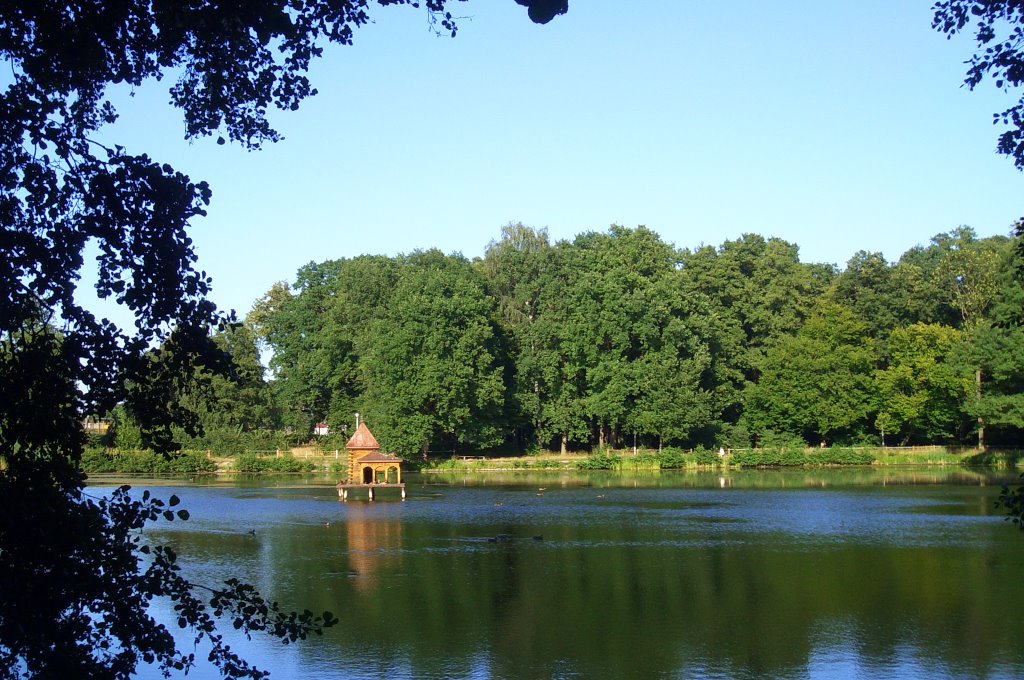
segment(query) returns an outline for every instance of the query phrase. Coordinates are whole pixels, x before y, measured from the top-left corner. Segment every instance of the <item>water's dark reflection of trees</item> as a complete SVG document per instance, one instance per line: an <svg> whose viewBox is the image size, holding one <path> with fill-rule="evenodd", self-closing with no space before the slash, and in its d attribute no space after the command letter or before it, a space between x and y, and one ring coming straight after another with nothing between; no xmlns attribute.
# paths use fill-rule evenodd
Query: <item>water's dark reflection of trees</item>
<svg viewBox="0 0 1024 680"><path fill-rule="evenodd" d="M856 653L863 668L893 668L908 652L939 667L981 674L1008 660L1019 665L1024 633L1000 623L1016 616L1024 599L1024 589L1011 574L1022 554L1016 543L1000 540L1006 527L979 527L985 549L796 543L792 536L733 533L702 536L699 523L684 536L638 522L617 526L545 528L544 541L533 541L526 526L378 522L354 512L345 524L288 529L263 538L261 549L236 540L221 559L257 561L258 580L284 602L301 602L336 612L343 623L316 646L329 645L340 664L369 657L397 665L411 664L417 675L464 676L483 656L495 677L550 677L567 667L586 677L663 677L679 671L705 668L740 676L800 674L817 648L837 646ZM182 549L211 555L226 548L222 535L184 534L177 537ZM509 543L487 543L486 536L506 531L517 537Z"/></svg>

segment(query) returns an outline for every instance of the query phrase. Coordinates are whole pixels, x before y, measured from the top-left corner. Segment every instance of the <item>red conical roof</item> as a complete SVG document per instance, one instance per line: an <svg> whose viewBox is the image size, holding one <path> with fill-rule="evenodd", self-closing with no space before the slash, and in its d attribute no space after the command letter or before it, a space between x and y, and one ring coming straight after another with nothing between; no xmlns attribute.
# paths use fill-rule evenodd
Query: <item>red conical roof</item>
<svg viewBox="0 0 1024 680"><path fill-rule="evenodd" d="M375 451L380 449L379 444L364 422L360 422L355 432L346 444L346 448L350 450L360 450Z"/></svg>

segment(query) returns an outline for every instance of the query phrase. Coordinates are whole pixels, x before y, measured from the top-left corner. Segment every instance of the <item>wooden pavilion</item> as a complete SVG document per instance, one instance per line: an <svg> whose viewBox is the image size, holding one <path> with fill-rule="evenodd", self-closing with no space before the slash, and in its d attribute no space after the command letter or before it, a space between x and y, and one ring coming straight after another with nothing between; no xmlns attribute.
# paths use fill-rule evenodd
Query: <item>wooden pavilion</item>
<svg viewBox="0 0 1024 680"><path fill-rule="evenodd" d="M374 500L374 490L382 488L396 488L400 490L402 499L406 498L405 485L401 479L401 458L381 452L379 444L364 422L360 422L346 446L348 453L348 478L337 484L339 495L343 500L347 500L350 491L355 489L367 491L369 500Z"/></svg>

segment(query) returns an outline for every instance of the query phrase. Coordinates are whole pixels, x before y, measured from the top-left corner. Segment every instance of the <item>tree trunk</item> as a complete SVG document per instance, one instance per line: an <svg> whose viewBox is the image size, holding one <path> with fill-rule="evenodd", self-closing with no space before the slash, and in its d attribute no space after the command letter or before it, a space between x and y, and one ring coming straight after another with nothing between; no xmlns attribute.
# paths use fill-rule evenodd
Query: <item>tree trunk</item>
<svg viewBox="0 0 1024 680"><path fill-rule="evenodd" d="M605 445L605 429L603 424L599 424L598 429L598 449L604 449Z"/></svg>
<svg viewBox="0 0 1024 680"><path fill-rule="evenodd" d="M985 427L984 420L980 415L977 420L978 426L978 450L983 451L985 447L984 440L984 435ZM975 374L976 384L976 400L980 406L980 404L982 393L982 369L977 369Z"/></svg>
<svg viewBox="0 0 1024 680"><path fill-rule="evenodd" d="M422 445L421 452L422 460L425 461L428 459L429 445L429 439L425 439Z"/></svg>
<svg viewBox="0 0 1024 680"><path fill-rule="evenodd" d="M536 404L534 416L534 431L538 448L542 448L543 444L541 432L541 407L539 382L536 380L533 381L533 392L536 400Z"/></svg>
<svg viewBox="0 0 1024 680"><path fill-rule="evenodd" d="M563 456L567 454L567 435L563 434L561 437L560 451Z"/></svg>

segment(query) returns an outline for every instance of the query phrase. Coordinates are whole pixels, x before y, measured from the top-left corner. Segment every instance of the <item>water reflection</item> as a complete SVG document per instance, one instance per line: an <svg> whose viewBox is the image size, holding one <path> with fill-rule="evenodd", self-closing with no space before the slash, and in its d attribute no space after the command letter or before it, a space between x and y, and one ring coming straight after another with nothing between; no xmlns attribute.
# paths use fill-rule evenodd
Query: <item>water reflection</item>
<svg viewBox="0 0 1024 680"><path fill-rule="evenodd" d="M332 610L342 622L326 636L287 651L257 643L250 651L282 678L313 674L320 678L612 678L1019 677L1024 675L1024 634L1017 622L1024 603L1024 541L991 507L999 486L939 471L876 477L865 487L848 475L804 470L793 474L715 474L698 482L689 476L614 480L608 475L523 477L499 486L433 477L414 487L407 503L339 503L330 487L188 488L176 490L196 519L152 534L175 545L197 574L210 578L240 571L285 605Z"/></svg>
<svg viewBox="0 0 1024 680"><path fill-rule="evenodd" d="M382 572L400 570L402 559L402 525L397 519L381 520L365 505L353 503L347 510L345 524L347 536L349 575L353 577L356 588L364 594L372 594L378 588L377 577Z"/></svg>

